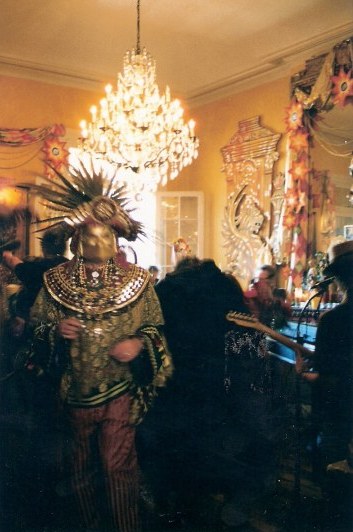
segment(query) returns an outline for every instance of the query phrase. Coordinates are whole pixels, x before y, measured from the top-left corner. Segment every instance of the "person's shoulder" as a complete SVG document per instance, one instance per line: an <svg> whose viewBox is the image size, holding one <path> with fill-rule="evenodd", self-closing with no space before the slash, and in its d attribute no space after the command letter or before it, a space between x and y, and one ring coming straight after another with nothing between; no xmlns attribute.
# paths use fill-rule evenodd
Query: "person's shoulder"
<svg viewBox="0 0 353 532"><path fill-rule="evenodd" d="M173 281L173 276L169 273L167 273L165 277L159 280L158 283L155 284L154 287L157 292L160 291L164 290L167 286L167 288L175 283Z"/></svg>
<svg viewBox="0 0 353 532"><path fill-rule="evenodd" d="M54 267L66 262L69 262L69 259L66 257L61 255L57 255L57 256L50 258L47 259L47 263L49 267Z"/></svg>
<svg viewBox="0 0 353 532"><path fill-rule="evenodd" d="M189 284L187 280L184 275L180 275L170 272L165 275L158 283L153 286L159 298L169 297L168 298L172 297L176 298L180 296L180 297L184 297L186 288Z"/></svg>
<svg viewBox="0 0 353 532"><path fill-rule="evenodd" d="M350 312L349 306L345 304L339 304L333 308L324 311L320 316L319 321L319 325L325 325L329 323L336 322L342 322L347 317Z"/></svg>

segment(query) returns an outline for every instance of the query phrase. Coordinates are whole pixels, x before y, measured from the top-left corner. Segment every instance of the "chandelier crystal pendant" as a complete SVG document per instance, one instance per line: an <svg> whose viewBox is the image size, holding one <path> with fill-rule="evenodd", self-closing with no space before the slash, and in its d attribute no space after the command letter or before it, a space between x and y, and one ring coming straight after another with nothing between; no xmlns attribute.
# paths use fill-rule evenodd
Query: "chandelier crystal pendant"
<svg viewBox="0 0 353 532"><path fill-rule="evenodd" d="M87 152L114 166L116 179L124 184L135 193L145 190L154 192L159 184L165 185L169 179L173 180L185 166L189 166L198 155L199 140L195 135L195 123L192 119L186 124L183 119L183 110L179 101L171 98L169 86L162 95L156 83L156 62L146 49L140 49L140 0L137 0L137 47L126 52L124 59L123 72L118 74L116 91L110 84L105 87L105 97L100 102L100 107L91 106L91 122L80 121L81 135L77 152Z"/></svg>

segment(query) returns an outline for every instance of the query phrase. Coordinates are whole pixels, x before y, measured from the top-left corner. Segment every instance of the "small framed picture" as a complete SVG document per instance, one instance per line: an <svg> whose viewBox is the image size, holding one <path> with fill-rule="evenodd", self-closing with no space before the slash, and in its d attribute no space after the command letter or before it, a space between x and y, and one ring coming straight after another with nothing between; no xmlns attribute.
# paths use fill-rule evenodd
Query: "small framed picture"
<svg viewBox="0 0 353 532"><path fill-rule="evenodd" d="M345 225L344 228L344 238L347 240L353 240L353 225Z"/></svg>

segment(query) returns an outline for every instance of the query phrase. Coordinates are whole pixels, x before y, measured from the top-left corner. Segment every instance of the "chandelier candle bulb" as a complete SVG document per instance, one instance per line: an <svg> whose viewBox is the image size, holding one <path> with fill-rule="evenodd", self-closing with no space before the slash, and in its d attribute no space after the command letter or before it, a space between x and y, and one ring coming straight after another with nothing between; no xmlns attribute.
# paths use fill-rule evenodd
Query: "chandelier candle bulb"
<svg viewBox="0 0 353 532"><path fill-rule="evenodd" d="M195 122L194 120L190 120L188 124L189 124L189 127L190 137L193 138L195 137Z"/></svg>
<svg viewBox="0 0 353 532"><path fill-rule="evenodd" d="M97 116L97 107L95 106L91 106L90 111L92 122L93 123L95 123Z"/></svg>

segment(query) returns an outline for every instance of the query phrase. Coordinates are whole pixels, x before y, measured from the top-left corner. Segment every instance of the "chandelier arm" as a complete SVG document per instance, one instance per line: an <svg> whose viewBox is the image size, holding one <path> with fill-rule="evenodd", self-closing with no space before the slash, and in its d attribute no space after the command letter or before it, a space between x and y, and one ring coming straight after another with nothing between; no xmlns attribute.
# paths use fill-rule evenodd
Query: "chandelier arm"
<svg viewBox="0 0 353 532"><path fill-rule="evenodd" d="M145 162L144 165L145 168L147 168L153 165L153 164L159 157L162 153L163 152L169 149L175 137L173 137L169 143L170 144L168 144L162 148L160 150L156 155L155 158ZM168 159L168 152L165 157L161 162L159 165L164 164Z"/></svg>

